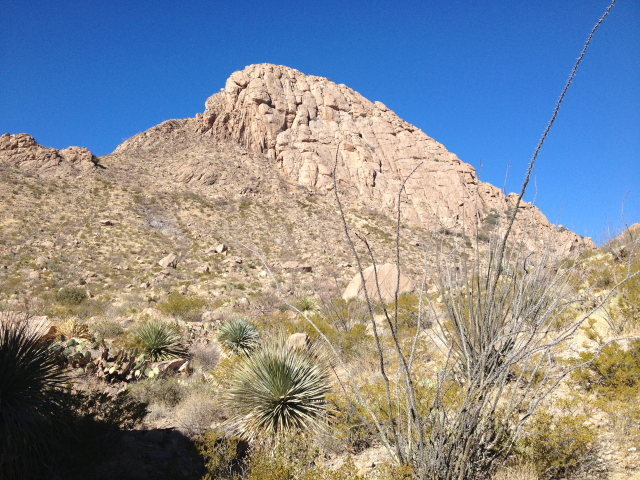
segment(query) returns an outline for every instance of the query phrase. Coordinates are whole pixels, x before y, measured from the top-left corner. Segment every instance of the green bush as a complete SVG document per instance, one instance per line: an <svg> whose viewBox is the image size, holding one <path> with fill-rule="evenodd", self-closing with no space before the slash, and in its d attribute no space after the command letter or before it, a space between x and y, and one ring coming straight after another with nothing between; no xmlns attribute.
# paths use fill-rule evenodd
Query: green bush
<svg viewBox="0 0 640 480"><path fill-rule="evenodd" d="M617 343L608 344L596 358L593 353L583 352L577 362L582 362L592 360L588 365L573 373L573 378L581 387L595 395L594 405L607 414L612 423L611 427L621 436L627 438L640 438L640 410L637 406L640 402L640 340L636 340L629 343L626 349Z"/></svg>
<svg viewBox="0 0 640 480"><path fill-rule="evenodd" d="M585 424L587 417L583 415L576 415L552 413L548 411L539 411L533 418L529 424L527 433L520 442L517 449L518 453L524 460L533 464L542 478L553 480L565 478L570 475L587 470L595 465L598 459L595 450L596 433L594 428Z"/></svg>
<svg viewBox="0 0 640 480"><path fill-rule="evenodd" d="M635 396L640 385L640 340L631 341L628 348L623 348L618 342L614 342L603 348L598 356L591 352L582 352L579 358L578 363L590 361L586 366L574 372L573 377L585 390L592 391L601 396L608 398L631 397Z"/></svg>
<svg viewBox="0 0 640 480"><path fill-rule="evenodd" d="M124 429L129 430L134 428L142 422L147 413L147 403L134 398L128 390L122 390L114 394L99 390L89 390L87 391L78 391L69 397L69 406L75 417L82 421L94 423L110 429Z"/></svg>
<svg viewBox="0 0 640 480"><path fill-rule="evenodd" d="M158 304L158 309L166 315L186 321L198 321L203 309L206 304L205 300L197 297L184 295L176 292L174 292L169 295L165 301Z"/></svg>
<svg viewBox="0 0 640 480"><path fill-rule="evenodd" d="M619 302L621 315L625 318L626 322L634 327L640 326L640 274L627 281L621 286ZM640 261L636 261L631 270L634 272L640 271Z"/></svg>
<svg viewBox="0 0 640 480"><path fill-rule="evenodd" d="M61 288L55 292L54 296L54 300L58 303L62 305L69 306L75 306L79 305L87 299L87 295L86 290L78 287L67 286Z"/></svg>

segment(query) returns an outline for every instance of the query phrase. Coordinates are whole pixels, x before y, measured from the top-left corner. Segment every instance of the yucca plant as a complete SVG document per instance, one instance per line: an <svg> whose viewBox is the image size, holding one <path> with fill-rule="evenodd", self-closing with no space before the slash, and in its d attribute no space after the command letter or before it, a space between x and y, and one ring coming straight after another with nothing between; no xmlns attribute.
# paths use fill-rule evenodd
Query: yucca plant
<svg viewBox="0 0 640 480"><path fill-rule="evenodd" d="M40 329L32 324L28 315L12 314L0 318L0 471L3 478L30 478L35 474L34 469L47 467L50 451L58 438L62 408L61 393L65 378L58 366L48 346L42 342Z"/></svg>
<svg viewBox="0 0 640 480"><path fill-rule="evenodd" d="M166 322L153 320L144 323L135 330L135 336L139 347L144 355L152 361L161 361L179 357L186 357L188 353L187 349L183 342L182 336L175 325Z"/></svg>
<svg viewBox="0 0 640 480"><path fill-rule="evenodd" d="M288 348L284 339L279 339L259 347L243 360L233 376L227 402L235 412L235 416L230 420L231 429L239 436L250 441L263 434L276 435L293 430L311 430L319 428L327 407L325 397L330 391L328 361L313 348L309 351Z"/></svg>
<svg viewBox="0 0 640 480"><path fill-rule="evenodd" d="M297 301L295 307L303 313L311 313L316 311L319 309L317 301L313 297L309 296L304 296Z"/></svg>
<svg viewBox="0 0 640 480"><path fill-rule="evenodd" d="M227 349L237 354L243 354L247 355L257 347L259 339L259 333L255 325L242 318L237 318L226 322L221 328L218 337L219 342Z"/></svg>

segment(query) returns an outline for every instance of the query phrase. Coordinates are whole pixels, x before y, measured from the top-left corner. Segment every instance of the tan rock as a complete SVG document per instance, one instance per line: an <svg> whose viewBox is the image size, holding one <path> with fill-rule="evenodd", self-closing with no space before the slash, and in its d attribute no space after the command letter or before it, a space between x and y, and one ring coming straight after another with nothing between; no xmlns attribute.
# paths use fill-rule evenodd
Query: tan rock
<svg viewBox="0 0 640 480"><path fill-rule="evenodd" d="M175 269L177 266L178 261L178 257L174 253L170 253L159 261L158 260L158 264L164 268L171 268Z"/></svg>
<svg viewBox="0 0 640 480"><path fill-rule="evenodd" d="M309 337L307 333L297 332L299 333L294 333L289 336L286 343L287 347L291 350L296 350L294 349L303 350L307 350L311 346L311 342Z"/></svg>
<svg viewBox="0 0 640 480"><path fill-rule="evenodd" d="M45 316L31 316L23 312L13 311L0 311L0 323L9 323L17 325L23 323L27 325L25 330L28 335L33 335L37 337L46 337L51 328L52 322Z"/></svg>
<svg viewBox="0 0 640 480"><path fill-rule="evenodd" d="M313 269L312 266L295 261L286 261L282 263L282 268L286 270L297 270L303 272L308 272L306 273L312 272Z"/></svg>
<svg viewBox="0 0 640 480"><path fill-rule="evenodd" d="M5 134L0 136L0 164L4 163L32 173L47 174L83 173L95 170L97 163L96 157L86 148L73 146L60 150L42 146L30 135L23 133L19 134Z"/></svg>
<svg viewBox="0 0 640 480"><path fill-rule="evenodd" d="M364 284L363 288L362 278L359 273L355 275L343 293L342 298L346 300L352 298L365 299L365 286L371 301L379 301L390 302L394 300L398 277L396 265L391 264L378 265L375 271L373 265L363 270ZM400 278L398 294L407 293L413 291L414 285L411 279L400 273ZM377 283L376 280L376 270L377 272Z"/></svg>

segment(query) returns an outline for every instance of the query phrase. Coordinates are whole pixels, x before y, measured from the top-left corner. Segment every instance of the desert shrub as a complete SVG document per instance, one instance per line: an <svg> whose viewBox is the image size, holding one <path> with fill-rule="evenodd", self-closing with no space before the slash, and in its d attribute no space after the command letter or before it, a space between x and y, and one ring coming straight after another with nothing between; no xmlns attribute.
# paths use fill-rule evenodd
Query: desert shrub
<svg viewBox="0 0 640 480"><path fill-rule="evenodd" d="M500 222L500 218L501 216L499 212L494 209L493 209L484 217L483 222L488 225L493 227L494 226L498 225Z"/></svg>
<svg viewBox="0 0 640 480"><path fill-rule="evenodd" d="M106 339L112 339L117 337L123 334L124 330L120 324L116 322L112 321L101 321L93 323L91 326L90 324L90 329L93 334L98 341L102 341Z"/></svg>
<svg viewBox="0 0 640 480"><path fill-rule="evenodd" d="M362 420L368 418L363 408L341 395L333 394L329 394L327 398L329 409L332 413L330 420L331 431L333 436L343 444L338 449L344 449L345 445L347 450L351 453L357 454L370 447L376 442L377 434L373 424Z"/></svg>
<svg viewBox="0 0 640 480"><path fill-rule="evenodd" d="M158 309L166 315L188 321L194 321L198 320L206 303L204 299L192 296L185 295L175 292L174 292L169 295L165 301L158 304Z"/></svg>
<svg viewBox="0 0 640 480"><path fill-rule="evenodd" d="M30 327L26 318L5 318L0 321L0 470L5 478L28 478L35 473L34 469L47 467L50 453L62 426L61 415L63 408L62 388L65 378L60 371L48 346L42 344L37 330Z"/></svg>
<svg viewBox="0 0 640 480"><path fill-rule="evenodd" d="M314 467L306 469L299 477L301 480L365 480L365 476L356 473L357 469L350 456L345 463L337 469L333 470L321 467ZM398 475L392 477L388 477L389 479L393 478L395 480L408 480L411 478Z"/></svg>
<svg viewBox="0 0 640 480"><path fill-rule="evenodd" d="M594 358L594 353L588 352L583 352L577 361L581 363L591 360L589 364L573 373L573 379L584 389L595 394L594 405L607 414L615 429L620 435L630 439L640 437L640 410L638 406L640 399L640 340L636 340L629 343L628 347L624 348L617 342L612 343L603 348L601 353Z"/></svg>
<svg viewBox="0 0 640 480"><path fill-rule="evenodd" d="M593 288L598 289L605 289L613 286L616 282L616 277L619 272L619 267L615 265L611 262L611 259L605 256L597 256L588 259L588 263L586 266L586 274L585 278L588 285Z"/></svg>
<svg viewBox="0 0 640 480"><path fill-rule="evenodd" d="M587 419L586 415L575 415L546 411L539 411L529 424L527 434L522 438L518 447L518 455L534 466L541 478L550 479L560 479L579 472L587 470L597 464L597 457L595 449L596 433L594 428L585 424Z"/></svg>
<svg viewBox="0 0 640 480"><path fill-rule="evenodd" d="M128 390L122 390L114 394L99 390L90 390L86 391L76 391L71 396L68 404L75 417L84 421L88 421L99 424L110 429L132 429L141 423L147 413L147 403L136 399Z"/></svg>
<svg viewBox="0 0 640 480"><path fill-rule="evenodd" d="M74 306L79 305L87 299L87 295L86 290L78 287L69 286L65 286L56 291L54 295L54 300L62 305L69 306Z"/></svg>
<svg viewBox="0 0 640 480"><path fill-rule="evenodd" d="M133 383L129 388L133 397L148 404L159 404L166 407L174 407L186 396L186 387L180 379L169 377L168 378L148 379Z"/></svg>
<svg viewBox="0 0 640 480"><path fill-rule="evenodd" d="M252 458L251 465L247 480L295 480L293 469L285 459L277 456L270 456L264 455L256 458Z"/></svg>
<svg viewBox="0 0 640 480"><path fill-rule="evenodd" d="M294 434L283 438L275 445L265 443L255 446L251 451L247 464L249 468L248 479L257 480L362 480L369 478L380 480L408 480L412 478L406 469L399 467L390 467L381 469L377 472L375 477L366 477L357 473L357 469L350 456L339 468L327 468L317 461L323 454L316 445L313 437L303 434Z"/></svg>
<svg viewBox="0 0 640 480"><path fill-rule="evenodd" d="M191 357L193 360L195 366L199 366L204 370L212 370L217 366L220 361L220 352L218 344L215 343L207 344L198 343L193 345L190 349Z"/></svg>
<svg viewBox="0 0 640 480"><path fill-rule="evenodd" d="M175 409L173 416L180 430L187 435L193 436L201 433L210 428L212 423L218 418L219 406L211 392L200 390L195 390L181 400Z"/></svg>
<svg viewBox="0 0 640 480"><path fill-rule="evenodd" d="M227 321L220 329L218 337L219 342L227 349L237 354L247 354L253 350L258 345L259 335L257 328L253 324L242 318L238 318Z"/></svg>
<svg viewBox="0 0 640 480"><path fill-rule="evenodd" d="M304 351L297 349L287 349L285 340L281 338L261 346L250 355L242 360L234 374L229 394L229 403L235 414L231 424L235 431L242 437L250 440L261 434L274 435L294 430L308 431L317 428L326 411L326 396L330 391L328 363L317 350Z"/></svg>
<svg viewBox="0 0 640 480"><path fill-rule="evenodd" d="M362 353L372 342L372 337L367 334L367 327L363 324L359 323L352 326L346 331L344 333L336 332L336 343L346 358L353 358Z"/></svg>
<svg viewBox="0 0 640 480"><path fill-rule="evenodd" d="M634 327L640 326L640 275L636 275L630 279L621 286L619 302L620 313L627 323ZM632 267L632 271L636 272L640 271L640 261L636 261Z"/></svg>
<svg viewBox="0 0 640 480"><path fill-rule="evenodd" d="M63 340L74 338L79 338L91 340L94 339L87 325L78 321L76 318L71 318L56 324L56 330L59 337Z"/></svg>
<svg viewBox="0 0 640 480"><path fill-rule="evenodd" d="M218 363L212 374L212 383L222 388L227 389L230 387L233 375L242 359L240 356L233 355L224 358Z"/></svg>
<svg viewBox="0 0 640 480"><path fill-rule="evenodd" d="M197 449L204 459L207 472L201 480L229 480L238 478L239 474L245 469L245 461L248 448L248 444L237 437L229 437L225 436L219 431L215 429L211 429L204 432L202 436L197 439Z"/></svg>
<svg viewBox="0 0 640 480"><path fill-rule="evenodd" d="M357 323L367 322L365 303L354 298L347 300L338 297L323 301L322 305L321 314L325 320L340 330L346 330L348 326Z"/></svg>
<svg viewBox="0 0 640 480"><path fill-rule="evenodd" d="M590 361L586 366L574 372L573 377L583 388L608 398L631 397L635 396L640 385L640 340L631 341L628 348L623 348L618 342L614 342L604 347L598 356L592 352L581 352L579 359L579 363Z"/></svg>
<svg viewBox="0 0 640 480"><path fill-rule="evenodd" d="M398 326L405 335L412 336L414 333L420 319L422 323L422 327L428 326L425 317L425 312L428 307L425 298L422 299L422 312L420 312L420 297L417 295L404 293L398 297L397 306L398 311L397 322ZM391 302L387 307L389 312L394 312L394 317L396 305L395 302ZM421 314L423 318L419 318Z"/></svg>
<svg viewBox="0 0 640 480"><path fill-rule="evenodd" d="M143 323L136 328L134 335L136 341L142 353L152 361L160 361L178 357L183 357L189 354L183 342L181 334L176 325L160 321L152 320Z"/></svg>

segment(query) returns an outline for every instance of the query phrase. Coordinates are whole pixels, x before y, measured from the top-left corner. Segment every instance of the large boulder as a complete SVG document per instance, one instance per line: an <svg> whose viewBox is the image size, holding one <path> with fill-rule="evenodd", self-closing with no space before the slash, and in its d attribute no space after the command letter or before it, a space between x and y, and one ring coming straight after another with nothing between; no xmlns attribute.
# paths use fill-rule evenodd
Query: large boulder
<svg viewBox="0 0 640 480"><path fill-rule="evenodd" d="M379 266L374 270L374 265L364 269L362 277L358 272L353 278L343 293L342 298L346 300L353 298L365 299L365 286L371 300L389 302L393 301L395 298L396 287L398 286L398 273L396 264L384 264ZM415 287L411 279L400 273L400 278L398 294L407 293L413 291ZM376 270L378 279L376 284ZM361 280L364 276L364 284Z"/></svg>

